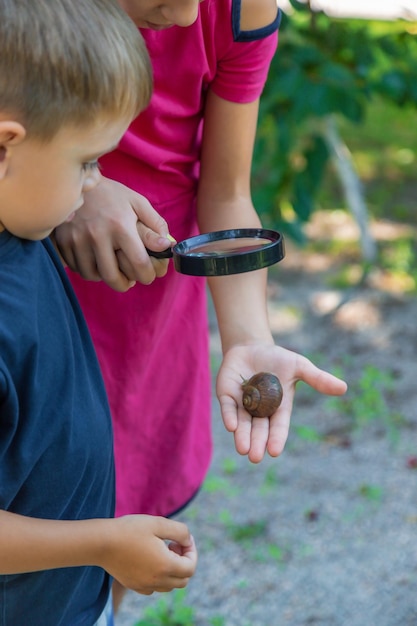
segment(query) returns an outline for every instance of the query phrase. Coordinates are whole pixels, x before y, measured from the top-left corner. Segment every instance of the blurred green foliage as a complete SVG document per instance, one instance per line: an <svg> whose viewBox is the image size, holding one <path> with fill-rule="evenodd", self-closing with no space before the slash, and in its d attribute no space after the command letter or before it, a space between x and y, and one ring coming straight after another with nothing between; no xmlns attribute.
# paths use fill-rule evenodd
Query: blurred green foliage
<svg viewBox="0 0 417 626"><path fill-rule="evenodd" d="M268 227L279 228L299 242L304 241L303 226L309 219L316 205L318 195L324 179L330 155L325 140L324 121L328 115L343 121L358 124L364 121L371 103L376 99L401 109L415 105L417 101L417 29L415 23L403 21L387 22L332 18L321 12L313 12L309 5L292 0L293 14L283 17L278 50L273 60L268 80L262 97L253 171L253 198L264 225ZM342 137L349 146L349 138Z"/></svg>
<svg viewBox="0 0 417 626"><path fill-rule="evenodd" d="M195 626L195 620L194 609L186 603L186 589L176 589L170 594L162 597L152 606L147 607L144 612L144 618L136 622L134 626Z"/></svg>
<svg viewBox="0 0 417 626"><path fill-rule="evenodd" d="M356 168L364 187L368 209L372 218L393 220L402 223L417 225L417 213L415 209L417 150L417 124L415 106L398 106L376 95L369 104L364 122L358 125L344 118L340 119L339 128L341 135L347 139ZM340 185L329 167L318 198L321 209L340 207Z"/></svg>

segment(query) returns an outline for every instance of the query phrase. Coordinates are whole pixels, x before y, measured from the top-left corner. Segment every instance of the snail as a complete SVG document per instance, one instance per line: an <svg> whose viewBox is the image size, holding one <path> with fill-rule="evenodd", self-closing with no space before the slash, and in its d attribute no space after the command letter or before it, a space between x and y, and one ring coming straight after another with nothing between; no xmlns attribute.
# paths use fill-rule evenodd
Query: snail
<svg viewBox="0 0 417 626"><path fill-rule="evenodd" d="M283 392L281 384L279 380L274 374L266 372L260 372L255 374L247 380L243 379L242 387L243 393L242 401L245 409L250 413L252 417L270 417L277 409L280 405L282 400Z"/></svg>

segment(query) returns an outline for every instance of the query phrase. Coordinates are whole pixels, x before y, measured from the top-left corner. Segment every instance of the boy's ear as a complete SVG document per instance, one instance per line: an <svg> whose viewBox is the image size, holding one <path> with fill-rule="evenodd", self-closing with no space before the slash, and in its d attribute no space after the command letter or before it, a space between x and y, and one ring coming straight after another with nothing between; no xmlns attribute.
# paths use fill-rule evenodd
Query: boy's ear
<svg viewBox="0 0 417 626"><path fill-rule="evenodd" d="M19 122L8 120L0 120L0 180L5 176L8 167L11 148L23 141L26 135L26 130Z"/></svg>

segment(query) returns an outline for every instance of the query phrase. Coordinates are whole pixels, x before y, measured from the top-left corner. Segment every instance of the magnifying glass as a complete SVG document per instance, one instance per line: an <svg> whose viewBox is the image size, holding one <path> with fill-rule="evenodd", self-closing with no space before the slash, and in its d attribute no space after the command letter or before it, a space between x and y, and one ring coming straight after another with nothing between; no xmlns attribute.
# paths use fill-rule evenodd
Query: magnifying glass
<svg viewBox="0 0 417 626"><path fill-rule="evenodd" d="M282 260L285 255L284 241L282 235L278 232L273 230L260 228L242 228L217 231L190 237L161 252L155 252L148 249L148 254L156 258L173 258L174 266L177 271L183 274L198 276L221 276L242 273L257 270L274 264Z"/></svg>

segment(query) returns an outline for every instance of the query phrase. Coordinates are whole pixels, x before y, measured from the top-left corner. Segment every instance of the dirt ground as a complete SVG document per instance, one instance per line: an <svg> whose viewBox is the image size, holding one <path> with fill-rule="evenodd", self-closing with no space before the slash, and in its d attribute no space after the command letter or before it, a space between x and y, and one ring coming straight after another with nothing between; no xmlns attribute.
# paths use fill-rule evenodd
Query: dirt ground
<svg viewBox="0 0 417 626"><path fill-rule="evenodd" d="M329 400L301 385L297 390L290 437L284 453L279 459L266 459L257 467L235 453L231 435L224 430L214 398L213 426L216 452L204 489L181 518L189 524L199 547L199 568L184 597L172 594L147 598L128 593L115 625L132 626L157 605L155 618L147 617L146 626L417 626L417 453L416 440L417 418L416 354L417 299L404 291L405 285L379 270L371 272L366 283L350 289L330 287L329 282L345 265L354 273L358 267L348 255L300 250L288 244L286 259L270 271L270 320L277 343L307 355L319 365L345 377L350 387L345 399ZM345 213L316 216L308 230L316 242L335 236L350 241L357 237L356 227ZM398 228L388 223L375 224L374 233L377 238L398 237ZM220 358L218 333L212 328L213 373Z"/></svg>

